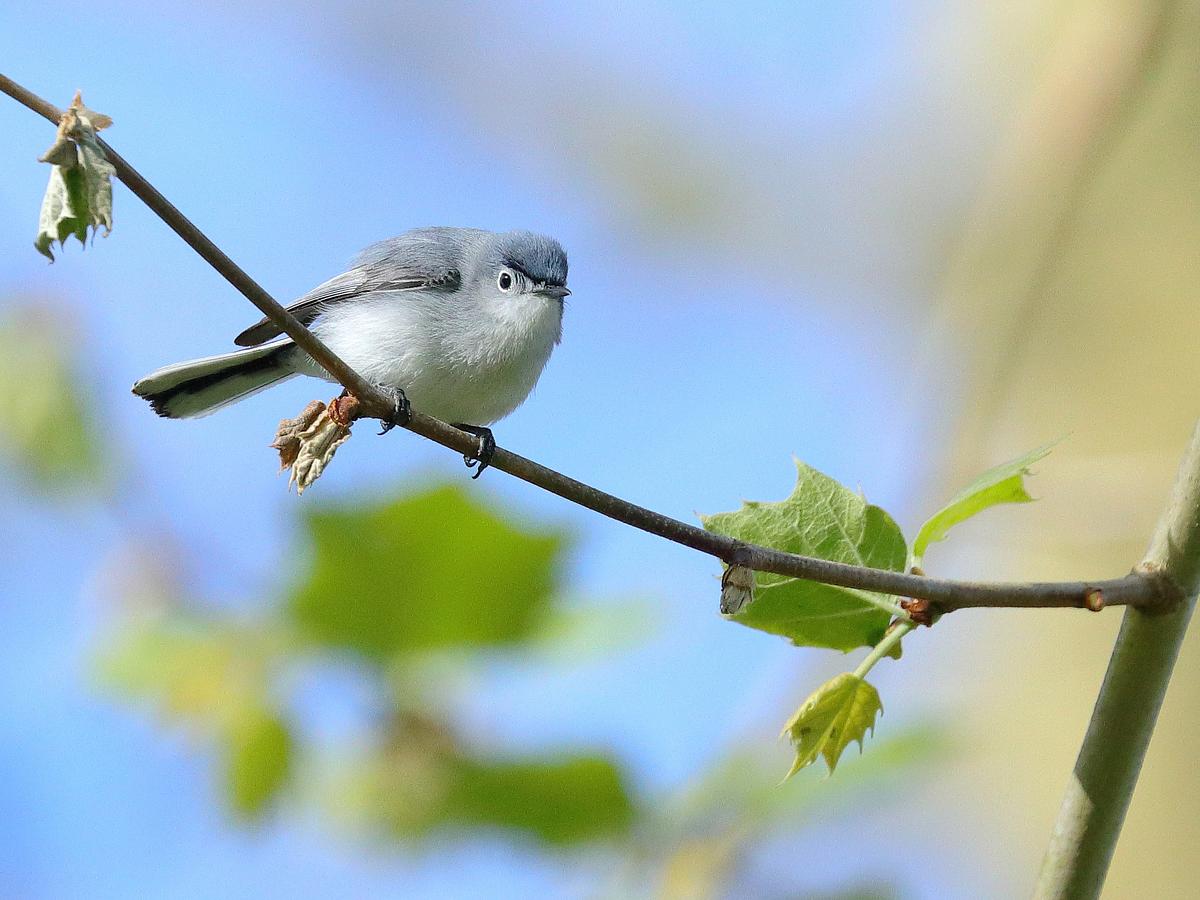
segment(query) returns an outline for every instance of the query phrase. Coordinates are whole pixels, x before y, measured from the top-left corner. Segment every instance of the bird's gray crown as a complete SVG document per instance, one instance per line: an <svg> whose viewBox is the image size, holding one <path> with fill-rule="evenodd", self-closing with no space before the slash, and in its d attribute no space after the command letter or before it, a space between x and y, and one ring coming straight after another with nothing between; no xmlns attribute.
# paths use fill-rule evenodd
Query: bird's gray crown
<svg viewBox="0 0 1200 900"><path fill-rule="evenodd" d="M567 280L568 270L567 256L560 244L552 238L527 231L511 231L495 235L493 249L494 261L524 274L535 282L556 286L564 286Z"/></svg>

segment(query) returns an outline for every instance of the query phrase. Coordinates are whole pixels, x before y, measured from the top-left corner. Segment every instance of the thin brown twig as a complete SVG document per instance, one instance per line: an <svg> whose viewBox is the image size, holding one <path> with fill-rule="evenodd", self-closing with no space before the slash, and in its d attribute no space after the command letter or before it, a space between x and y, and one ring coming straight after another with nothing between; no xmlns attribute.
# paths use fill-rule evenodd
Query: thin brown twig
<svg viewBox="0 0 1200 900"><path fill-rule="evenodd" d="M1178 588L1159 572L1133 572L1123 577L1096 581L999 583L941 579L851 565L747 544L685 523L606 493L512 452L498 447L490 466L617 521L718 558L727 564L855 589L929 600L936 616L964 608L1093 608L1126 605L1149 609L1170 609L1182 600ZM361 401L360 416L388 421L394 413L392 399L346 364L237 265L106 142L99 141L122 182L224 278L278 326L329 373ZM441 421L415 411L403 428L458 452L468 455L476 451L477 439ZM0 73L0 90L55 124L62 112Z"/></svg>

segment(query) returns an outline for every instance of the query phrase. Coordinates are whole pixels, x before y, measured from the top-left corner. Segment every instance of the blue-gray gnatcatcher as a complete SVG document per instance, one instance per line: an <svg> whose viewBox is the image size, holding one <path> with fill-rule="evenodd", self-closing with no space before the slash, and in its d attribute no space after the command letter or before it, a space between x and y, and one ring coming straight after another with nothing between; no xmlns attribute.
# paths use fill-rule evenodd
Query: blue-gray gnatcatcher
<svg viewBox="0 0 1200 900"><path fill-rule="evenodd" d="M522 230L499 234L477 229L430 226L367 247L347 271L318 286L288 308L355 371L421 411L479 436L481 470L495 446L487 426L512 412L529 395L561 335L563 301L567 294L567 257L557 241ZM156 414L172 418L200 417L299 373L334 380L290 339L268 342L283 332L266 318L238 335L234 343L248 349L167 366L144 377L133 386L133 392L149 401Z"/></svg>

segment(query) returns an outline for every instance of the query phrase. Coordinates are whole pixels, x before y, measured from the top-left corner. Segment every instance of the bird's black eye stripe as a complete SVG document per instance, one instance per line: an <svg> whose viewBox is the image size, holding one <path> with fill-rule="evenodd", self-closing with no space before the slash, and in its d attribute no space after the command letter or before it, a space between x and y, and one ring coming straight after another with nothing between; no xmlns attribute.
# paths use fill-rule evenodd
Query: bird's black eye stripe
<svg viewBox="0 0 1200 900"><path fill-rule="evenodd" d="M554 287L565 287L565 280L548 278L543 280L534 276L524 268L511 260L506 260L506 268L519 277L532 284L544 284ZM502 271L498 279L499 289L507 291L512 283L512 278L507 271Z"/></svg>
<svg viewBox="0 0 1200 900"><path fill-rule="evenodd" d="M529 272L525 270L522 266L510 260L508 262L509 268L518 273L531 280L533 280Z"/></svg>

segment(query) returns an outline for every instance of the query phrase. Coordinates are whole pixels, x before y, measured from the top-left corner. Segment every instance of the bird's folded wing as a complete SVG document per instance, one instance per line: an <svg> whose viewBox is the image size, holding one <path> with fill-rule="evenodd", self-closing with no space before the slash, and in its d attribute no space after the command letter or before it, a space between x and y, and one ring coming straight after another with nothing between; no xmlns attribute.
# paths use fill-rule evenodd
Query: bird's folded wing
<svg viewBox="0 0 1200 900"><path fill-rule="evenodd" d="M447 267L422 272L415 269L366 265L356 267L323 283L286 308L306 326L323 310L334 304L349 301L368 293L384 291L403 291L438 288L452 290L458 287L459 277L457 270ZM246 347L257 346L282 334L282 329L268 318L264 318L239 334L234 340L235 345Z"/></svg>

